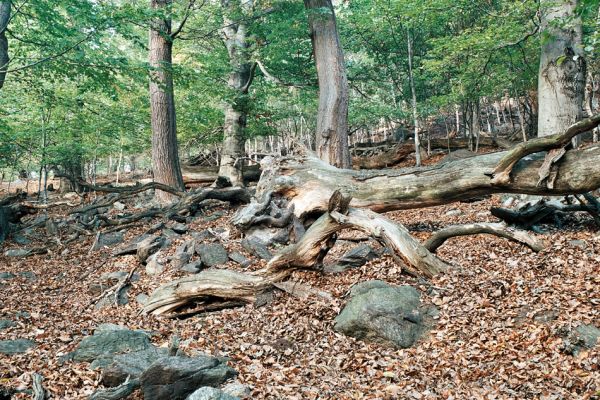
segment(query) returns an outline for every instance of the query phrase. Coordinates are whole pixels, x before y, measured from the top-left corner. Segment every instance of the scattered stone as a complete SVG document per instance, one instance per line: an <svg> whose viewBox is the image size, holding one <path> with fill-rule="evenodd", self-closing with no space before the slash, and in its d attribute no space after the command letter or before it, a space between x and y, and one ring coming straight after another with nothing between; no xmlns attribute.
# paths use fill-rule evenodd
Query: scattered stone
<svg viewBox="0 0 600 400"><path fill-rule="evenodd" d="M226 393L223 391L215 388L209 387L203 387L198 389L189 396L188 395L187 400L239 400L239 398Z"/></svg>
<svg viewBox="0 0 600 400"><path fill-rule="evenodd" d="M27 249L10 249L5 252L4 255L8 257L26 257L31 254L31 250Z"/></svg>
<svg viewBox="0 0 600 400"><path fill-rule="evenodd" d="M143 264L145 263L149 256L157 252L165 243L165 238L161 236L154 235L146 238L139 242L137 248L136 254L139 261Z"/></svg>
<svg viewBox="0 0 600 400"><path fill-rule="evenodd" d="M538 312L534 315L533 320L536 322L543 323L547 323L555 320L558 318L559 314L557 310L546 310Z"/></svg>
<svg viewBox="0 0 600 400"><path fill-rule="evenodd" d="M215 238L214 234L208 230L202 230L204 231L196 232L191 232L191 236L199 242L204 242L208 240L211 240Z"/></svg>
<svg viewBox="0 0 600 400"><path fill-rule="evenodd" d="M163 273L165 269L165 266L161 263L158 260L159 253L156 253L149 257L149 258L146 265L145 270L148 275L155 275Z"/></svg>
<svg viewBox="0 0 600 400"><path fill-rule="evenodd" d="M120 291L117 298L116 305L125 305L129 303L128 297L128 293L131 288L131 285L125 285ZM96 309L102 309L106 307L109 307L115 304L115 300L114 296L105 296L96 303L95 306ZM99 294L103 292L102 289ZM100 284L100 290L102 287Z"/></svg>
<svg viewBox="0 0 600 400"><path fill-rule="evenodd" d="M8 280L16 278L16 275L13 274L8 272L0 272L0 280Z"/></svg>
<svg viewBox="0 0 600 400"><path fill-rule="evenodd" d="M131 254L135 254L137 251L139 243L151 236L150 234L144 233L123 246L115 250L113 253L114 256L118 256Z"/></svg>
<svg viewBox="0 0 600 400"><path fill-rule="evenodd" d="M15 354L24 353L35 345L35 342L25 339L17 339L15 340L6 340L0 341L0 354L4 354L9 355Z"/></svg>
<svg viewBox="0 0 600 400"><path fill-rule="evenodd" d="M31 240L25 236L17 233L14 233L12 236L13 241L18 244L23 246L31 244Z"/></svg>
<svg viewBox="0 0 600 400"><path fill-rule="evenodd" d="M567 330L563 332L563 343L562 348L565 353L576 356L583 350L590 349L595 346L600 338L600 329L590 324L582 324L571 331Z"/></svg>
<svg viewBox="0 0 600 400"><path fill-rule="evenodd" d="M114 203L113 204L113 208L119 211L123 211L126 207L125 204L122 203L118 201Z"/></svg>
<svg viewBox="0 0 600 400"><path fill-rule="evenodd" d="M195 240L191 239L191 240L186 241L179 246L176 250L175 254L171 259L172 266L176 269L180 269L187 264L188 264L195 250Z"/></svg>
<svg viewBox="0 0 600 400"><path fill-rule="evenodd" d="M199 387L208 386L216 387L237 374L235 370L227 366L224 362L217 358L208 356L200 356L192 358L177 356L172 356L156 360L141 376L140 381L144 400L160 400L164 399L177 400L184 400Z"/></svg>
<svg viewBox="0 0 600 400"><path fill-rule="evenodd" d="M119 232L111 232L109 233L101 233L98 238L98 239L93 248L93 250L97 250L117 244L122 243L124 239L123 237L123 233Z"/></svg>
<svg viewBox="0 0 600 400"><path fill-rule="evenodd" d="M265 244L255 239L247 239L247 238L243 240L242 239L241 244L243 248L259 258L269 261L273 256Z"/></svg>
<svg viewBox="0 0 600 400"><path fill-rule="evenodd" d="M148 335L141 331L134 331L123 329L122 330L96 331L93 336L88 336L81 341L77 348L72 354L73 360L79 362L90 362L102 356L120 354L129 352L140 351L148 349L151 345Z"/></svg>
<svg viewBox="0 0 600 400"><path fill-rule="evenodd" d="M247 259L245 256L238 252L233 252L229 254L229 259L239 264L243 267L245 268L249 266L251 264L251 260Z"/></svg>
<svg viewBox="0 0 600 400"><path fill-rule="evenodd" d="M209 222L214 221L224 216L225 214L225 213L221 211L217 211L212 214L207 216L203 216L203 220Z"/></svg>
<svg viewBox="0 0 600 400"><path fill-rule="evenodd" d="M455 216L462 215L462 211L457 209L452 209L445 213L445 216Z"/></svg>
<svg viewBox="0 0 600 400"><path fill-rule="evenodd" d="M101 274L100 281L108 284L113 285L120 281L120 280L125 278L129 275L129 271L117 271ZM139 281L140 277L139 273L133 273L130 279L133 283L135 281Z"/></svg>
<svg viewBox="0 0 600 400"><path fill-rule="evenodd" d="M245 399L250 397L252 393L252 386L243 384L236 380L227 384L222 387L222 391L227 394L241 399Z"/></svg>
<svg viewBox="0 0 600 400"><path fill-rule="evenodd" d="M0 330L8 329L8 328L16 326L16 323L11 320L5 319L0 319Z"/></svg>
<svg viewBox="0 0 600 400"><path fill-rule="evenodd" d="M351 298L341 312L335 319L335 330L358 339L405 348L412 346L429 329L430 317L438 311L433 306L425 307L421 305L419 292L411 286L392 286L382 281L367 281L354 286L350 293Z"/></svg>
<svg viewBox="0 0 600 400"><path fill-rule="evenodd" d="M269 228L260 226L249 228L246 232L246 238L249 240L255 240L264 244L276 243L285 244L289 242L290 229L286 228Z"/></svg>
<svg viewBox="0 0 600 400"><path fill-rule="evenodd" d="M30 271L22 271L24 272L19 272L19 275L24 278L30 281L35 281L37 278L36 274Z"/></svg>
<svg viewBox="0 0 600 400"><path fill-rule="evenodd" d="M198 260L187 264L180 269L183 271L191 274L195 274L197 273L201 270L203 265L201 260Z"/></svg>
<svg viewBox="0 0 600 400"><path fill-rule="evenodd" d="M202 263L208 267L212 267L225 264L228 260L228 256L227 252L223 246L219 243L200 243L196 245L196 251L200 256Z"/></svg>
<svg viewBox="0 0 600 400"><path fill-rule="evenodd" d="M586 249L587 247L587 242L584 240L570 240L569 243L569 245L573 247L577 247L581 249Z"/></svg>
<svg viewBox="0 0 600 400"><path fill-rule="evenodd" d="M146 304L149 299L149 297L148 295L144 293L141 293L136 296L136 301L142 306Z"/></svg>
<svg viewBox="0 0 600 400"><path fill-rule="evenodd" d="M122 325L110 323L102 323L95 328L94 333L95 334L97 334L101 332L107 332L121 330L128 330L128 328Z"/></svg>
<svg viewBox="0 0 600 400"><path fill-rule="evenodd" d="M168 227L176 233L179 234L184 234L188 231L188 227L185 224L181 223L175 223Z"/></svg>
<svg viewBox="0 0 600 400"><path fill-rule="evenodd" d="M336 264L330 265L324 267L324 272L329 273L339 273L351 268L356 268L360 267L366 263L379 257L380 253L375 250L370 246L366 244L361 244L347 252L340 258Z"/></svg>

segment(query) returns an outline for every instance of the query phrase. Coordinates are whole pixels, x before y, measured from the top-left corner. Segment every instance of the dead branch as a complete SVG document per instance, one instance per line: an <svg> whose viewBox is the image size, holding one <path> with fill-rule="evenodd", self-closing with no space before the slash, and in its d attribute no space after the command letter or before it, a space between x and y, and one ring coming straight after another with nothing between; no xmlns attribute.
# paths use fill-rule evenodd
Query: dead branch
<svg viewBox="0 0 600 400"><path fill-rule="evenodd" d="M91 396L90 394L89 400L118 400L127 397L140 387L139 379L132 379L128 376L124 383L118 386L111 388L103 389L95 391Z"/></svg>
<svg viewBox="0 0 600 400"><path fill-rule="evenodd" d="M32 376L32 386L33 392L32 399L35 400L44 400L46 397L46 392L43 387L42 383L43 379L42 375L41 375L37 373L33 373Z"/></svg>
<svg viewBox="0 0 600 400"><path fill-rule="evenodd" d="M508 239L514 242L526 245L533 251L538 252L544 249L543 242L533 237L524 231L508 227L502 223L474 223L472 224L450 226L436 232L423 244L430 252L434 252L447 240L452 237L481 234L489 234Z"/></svg>

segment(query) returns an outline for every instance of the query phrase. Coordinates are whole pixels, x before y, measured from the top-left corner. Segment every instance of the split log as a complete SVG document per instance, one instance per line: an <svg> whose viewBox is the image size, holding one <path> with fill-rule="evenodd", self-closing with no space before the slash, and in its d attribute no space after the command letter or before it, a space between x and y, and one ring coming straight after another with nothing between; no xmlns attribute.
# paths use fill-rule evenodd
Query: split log
<svg viewBox="0 0 600 400"><path fill-rule="evenodd" d="M430 252L434 252L447 240L453 237L480 234L489 234L505 238L517 243L524 244L532 250L538 252L544 249L543 242L528 234L527 232L508 227L502 223L475 223L469 224L452 226L442 229L436 232L423 244Z"/></svg>
<svg viewBox="0 0 600 400"><path fill-rule="evenodd" d="M275 283L283 281L294 271L300 269L321 269L324 257L336 242L336 233L343 229L357 229L367 233L389 247L401 266L409 273L430 277L446 270L448 266L431 253L412 237L404 227L372 211L348 208L351 197L342 196L338 190L331 196L327 212L314 222L298 242L283 249L280 253L270 260L266 268L250 273L244 273L219 269L202 271L197 274L179 279L162 286L152 293L144 308L144 312L160 315L178 316L177 309L191 303L195 303L194 313L227 306L254 303L259 295L273 288Z"/></svg>
<svg viewBox="0 0 600 400"><path fill-rule="evenodd" d="M257 203L264 200L267 193L277 194L289 200L289 204L294 206L295 216L302 217L313 212L326 212L328 200L336 187L353 196L351 207L366 208L379 212L435 206L495 193L516 193L540 195L562 195L588 192L600 187L600 144L579 150L568 150L561 161L553 188L538 186L538 171L545 160L543 155L531 155L517 162L512 169L512 179L504 183L494 183L491 178L497 165L509 153L505 152L492 153L449 162L445 164L421 168L354 171L335 168L310 155L298 158L266 159L262 162L263 173L256 192Z"/></svg>
<svg viewBox="0 0 600 400"><path fill-rule="evenodd" d="M542 200L533 204L529 204L519 210L515 210L497 207L490 208L491 214L507 223L507 224L519 226L525 228L529 228L547 218L551 217L557 212L565 212L588 211L584 205L563 205L556 202L549 202Z"/></svg>

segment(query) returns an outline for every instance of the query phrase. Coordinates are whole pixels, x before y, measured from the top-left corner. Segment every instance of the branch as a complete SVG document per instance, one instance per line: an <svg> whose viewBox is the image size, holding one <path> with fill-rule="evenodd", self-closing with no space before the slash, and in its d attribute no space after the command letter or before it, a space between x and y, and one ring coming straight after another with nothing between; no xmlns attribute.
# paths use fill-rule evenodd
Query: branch
<svg viewBox="0 0 600 400"><path fill-rule="evenodd" d="M269 72L264 65L260 60L256 60L256 63L261 71L265 77L266 80L282 86L298 88L304 87L306 85L301 85L293 83L288 83L283 81Z"/></svg>
<svg viewBox="0 0 600 400"><path fill-rule="evenodd" d="M479 234L489 234L508 239L514 242L523 244L529 247L532 251L538 252L544 249L544 244L524 231L510 228L502 223L475 223L471 224L450 226L434 233L423 245L431 252L435 252L447 239L458 236L474 235Z"/></svg>
<svg viewBox="0 0 600 400"><path fill-rule="evenodd" d="M577 135L590 130L600 125L600 113L580 121L569 127L565 132L530 140L529 141L518 145L507 153L500 161L495 168L492 174L492 185L502 185L510 183L510 173L517 162L527 155L539 152L566 146L570 143L571 139Z"/></svg>
<svg viewBox="0 0 600 400"><path fill-rule="evenodd" d="M191 13L191 9L192 9L195 3L195 0L189 0L188 6L187 7L183 18L177 29L170 34L171 40L174 40L181 32L189 17ZM204 4L205 2L204 0L200 6L201 8Z"/></svg>

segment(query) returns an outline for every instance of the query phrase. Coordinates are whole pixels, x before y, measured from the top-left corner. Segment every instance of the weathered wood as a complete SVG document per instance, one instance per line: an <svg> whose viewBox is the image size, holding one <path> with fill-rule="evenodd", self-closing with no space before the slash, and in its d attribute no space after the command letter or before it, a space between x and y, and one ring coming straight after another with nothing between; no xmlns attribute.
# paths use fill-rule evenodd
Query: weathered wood
<svg viewBox="0 0 600 400"><path fill-rule="evenodd" d="M139 379L131 379L128 377L125 382L118 386L111 388L97 390L93 394L89 396L89 400L117 400L125 398L133 393L137 389L140 387Z"/></svg>
<svg viewBox="0 0 600 400"><path fill-rule="evenodd" d="M330 196L337 187L353 196L351 206L358 208L367 208L378 212L434 206L494 193L516 193L542 195L562 195L588 192L600 187L600 146L596 145L580 150L568 150L559 165L553 188L538 186L538 172L543 162L543 155L531 155L517 162L513 168L512 179L505 183L494 183L491 177L496 166L509 153L501 152L481 155L449 162L445 164L421 168L354 171L335 168L310 155L296 158L265 158L262 163L263 174L257 187L256 198L263 199L264 194L271 192L289 199L289 205L294 205L294 212L299 218L312 212L325 212Z"/></svg>
<svg viewBox="0 0 600 400"><path fill-rule="evenodd" d="M430 252L434 252L447 240L452 237L481 234L489 234L508 239L514 242L526 245L533 251L538 252L544 249L543 242L528 234L527 232L508 227L502 223L473 223L470 224L450 226L436 232L423 244Z"/></svg>
<svg viewBox="0 0 600 400"><path fill-rule="evenodd" d="M42 375L41 375L37 373L33 373L32 376L32 388L33 392L32 396L32 400L42 400L46 399L46 392L42 384L43 379Z"/></svg>

